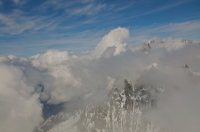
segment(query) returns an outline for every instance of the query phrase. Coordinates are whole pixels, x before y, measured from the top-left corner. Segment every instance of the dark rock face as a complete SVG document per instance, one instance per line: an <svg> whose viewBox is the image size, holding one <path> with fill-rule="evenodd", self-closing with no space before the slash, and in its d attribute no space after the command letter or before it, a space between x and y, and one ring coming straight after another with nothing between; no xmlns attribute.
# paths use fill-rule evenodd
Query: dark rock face
<svg viewBox="0 0 200 132"><path fill-rule="evenodd" d="M124 108L128 110L132 110L133 108L133 93L134 93L132 84L130 83L132 82L128 82L125 78L124 82L124 86L125 84L124 89L125 98L126 102L125 100L125 104Z"/></svg>
<svg viewBox="0 0 200 132"><path fill-rule="evenodd" d="M58 114L60 112L64 109L63 106L64 108L63 104L64 105L63 103L55 105L51 105L46 103L47 102L42 102L43 106L43 118L46 119L50 117L52 115Z"/></svg>
<svg viewBox="0 0 200 132"><path fill-rule="evenodd" d="M164 132L164 131L160 129L153 124L145 117L145 113L154 106L155 101L154 97L150 93L150 92L141 85L137 85L137 87L133 87L133 86L129 80L128 82L125 78L124 83L124 89L120 92L118 88L114 87L111 91L109 95L110 101L100 102L97 104L88 105L84 110L75 111L74 113L67 113L69 114L61 113L51 117L44 123L40 129L40 132L43 130L48 131L50 126L55 126L48 132L62 132L56 130L60 130L64 131L64 123L69 122L73 122L76 118L76 121L65 131L72 132L152 132L158 130ZM55 125L55 121L57 121L57 125Z"/></svg>

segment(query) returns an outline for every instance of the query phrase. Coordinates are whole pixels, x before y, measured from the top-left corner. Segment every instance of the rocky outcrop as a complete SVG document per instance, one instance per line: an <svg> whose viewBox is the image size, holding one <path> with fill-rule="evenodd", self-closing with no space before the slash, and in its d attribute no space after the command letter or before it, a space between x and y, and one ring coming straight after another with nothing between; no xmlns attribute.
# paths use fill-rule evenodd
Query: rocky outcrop
<svg viewBox="0 0 200 132"><path fill-rule="evenodd" d="M131 82L125 79L124 82L124 89L121 91L116 87L113 88L108 95L110 99L109 101L103 101L96 104L92 104L87 106L84 110L80 110L73 113L69 113L67 114L61 113L57 115L51 117L44 123L40 129L40 131L44 130L50 132L61 132L65 131L70 132L149 132L162 131L156 125L151 123L146 117L145 113L150 109L155 106L155 99L146 88L141 85L137 85L133 86ZM54 127L50 129L47 129L47 123L49 127L53 125L50 124L54 124ZM59 121L58 120L63 121L56 124L55 126L55 121Z"/></svg>

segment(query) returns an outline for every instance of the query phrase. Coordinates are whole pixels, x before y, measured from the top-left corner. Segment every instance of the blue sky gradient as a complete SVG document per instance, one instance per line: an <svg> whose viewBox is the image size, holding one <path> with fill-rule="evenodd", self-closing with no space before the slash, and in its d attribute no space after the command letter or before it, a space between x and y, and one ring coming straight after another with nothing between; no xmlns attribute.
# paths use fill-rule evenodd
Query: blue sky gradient
<svg viewBox="0 0 200 132"><path fill-rule="evenodd" d="M51 49L66 50L70 52L81 52L94 49L103 36L111 30L117 27L127 27L130 31L130 38L127 43L130 44L138 44L147 41L153 37L167 38L170 37L180 37L184 39L191 38L200 39L200 0L170 0L166 1L154 0L78 0L11 0L0 0L0 55L9 55L11 54L22 57L29 57L36 54L45 52L46 50Z"/></svg>

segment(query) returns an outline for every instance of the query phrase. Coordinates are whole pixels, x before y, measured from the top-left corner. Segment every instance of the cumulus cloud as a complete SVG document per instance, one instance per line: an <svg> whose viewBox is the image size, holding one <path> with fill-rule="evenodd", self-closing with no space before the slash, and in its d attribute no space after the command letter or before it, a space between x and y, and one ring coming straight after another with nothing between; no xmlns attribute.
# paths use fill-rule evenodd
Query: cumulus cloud
<svg viewBox="0 0 200 132"><path fill-rule="evenodd" d="M101 41L97 46L94 52L94 56L98 58L105 52L107 48L111 47L115 48L114 55L120 54L122 52L126 51L126 45L125 41L129 38L129 31L128 29L119 27L120 28L117 28L113 30L111 30L108 34L103 37Z"/></svg>
<svg viewBox="0 0 200 132"><path fill-rule="evenodd" d="M199 95L200 53L200 48L197 40L184 40L180 38L168 38L164 40L157 38L153 38L144 44L134 45L127 45L125 40L129 39L129 29L119 27L111 31L106 35L101 40L93 51L79 54L73 53L68 53L67 51L49 50L46 53L33 56L29 58L18 58L14 56L0 56L1 70L9 72L2 75L10 75L10 81L16 85L14 86L9 86L12 84L4 81L0 83L7 86L2 88L1 94L6 93L6 89L10 89L16 93L16 97L26 98L26 102L30 98L30 104L39 111L32 114L29 107L23 109L30 112L30 116L35 114L34 117L40 120L41 114L40 112L41 106L37 99L44 101L48 104L55 104L66 103L66 108L67 110L76 108L83 103L89 101L98 101L104 99L114 85L120 88L123 88L123 79L129 79L136 85L142 85L148 88L153 87L164 87L165 91L161 94L158 95L158 101L157 108L151 110L149 116L154 122L158 122L162 126L168 128L173 131L178 132L182 132L192 130L196 131L200 129L198 125L196 125L200 120L198 113L200 107L199 106L197 100L200 100ZM9 106L8 110L12 109L21 109L16 105L11 102L21 103L21 101L17 102L17 98L4 103L6 107ZM186 63L189 68L182 68ZM17 73L11 71L16 68ZM23 112L22 116L26 116L26 112ZM12 117L7 119L13 121ZM7 98L2 96L2 100ZM1 111L0 115L4 115Z"/></svg>
<svg viewBox="0 0 200 132"><path fill-rule="evenodd" d="M68 55L68 52L66 51L49 50L44 54L31 57L31 64L41 72L46 73L45 76L51 76L51 79L47 81L48 80L44 80L46 81L41 83L45 86L45 90L48 94L49 95L44 94L40 97L46 99L46 96L48 96L48 102L52 104L58 104L62 102L65 102L69 100L73 97L74 93L73 95L74 88L78 90L81 85L81 83L79 77L75 78L71 72L69 68L69 64L67 63L70 63ZM41 75L39 74L38 74L39 76Z"/></svg>
<svg viewBox="0 0 200 132"><path fill-rule="evenodd" d="M66 51L50 50L48 50L45 54L39 55L39 54L35 56L31 57L32 61L32 65L35 67L40 68L38 69L43 70L49 67L55 66L60 64L68 60L68 52Z"/></svg>
<svg viewBox="0 0 200 132"><path fill-rule="evenodd" d="M7 132L32 132L35 128L37 126L41 123L43 119L42 116L42 106L38 100L39 96L39 95L34 93L34 88L28 85L22 71L18 68L17 67L0 64L0 77L1 75L0 84L0 106L1 104L0 111L0 131Z"/></svg>

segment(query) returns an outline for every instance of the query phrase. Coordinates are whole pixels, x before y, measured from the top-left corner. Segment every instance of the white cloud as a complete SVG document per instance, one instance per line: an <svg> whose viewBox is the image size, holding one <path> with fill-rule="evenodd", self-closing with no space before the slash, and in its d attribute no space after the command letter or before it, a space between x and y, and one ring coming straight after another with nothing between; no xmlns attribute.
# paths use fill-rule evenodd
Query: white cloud
<svg viewBox="0 0 200 132"><path fill-rule="evenodd" d="M55 66L60 64L68 60L68 52L66 51L50 50L48 50L45 54L39 55L38 55L31 57L33 66L34 66L40 69L41 70L43 70L49 67Z"/></svg>
<svg viewBox="0 0 200 132"><path fill-rule="evenodd" d="M50 18L49 17L49 16L44 17L40 16L29 16L24 12L20 10L14 10L9 14L4 14L0 13L0 24L4 25L5 26L0 26L0 34L8 34L13 35L20 34L26 31L31 30L35 31L38 30L48 28L50 25L53 26L53 20L51 21L44 21Z"/></svg>
<svg viewBox="0 0 200 132"><path fill-rule="evenodd" d="M113 88L115 80L115 79L108 76L107 77L107 83L108 81L107 88L108 92L109 91Z"/></svg>
<svg viewBox="0 0 200 132"><path fill-rule="evenodd" d="M130 32L130 36L131 36L129 40L128 44L134 44L143 43L156 36L160 38L165 38L166 40L165 36L172 37L172 39L174 42L173 38L192 39L194 40L194 38L197 39L199 39L199 37L198 35L200 31L200 21L185 21L187 22L176 23L172 23L164 25L153 25L140 28L133 28Z"/></svg>
<svg viewBox="0 0 200 132"><path fill-rule="evenodd" d="M151 119L160 126L166 128L175 132L186 132L191 130L192 131L196 132L200 129L199 125L197 125L200 120L200 116L198 114L198 110L199 112L200 108L197 102L195 101L199 100L199 87L200 83L199 82L200 76L194 73L198 73L191 70L181 68L171 67L169 68L162 68L158 70L155 70L145 74L142 78L141 80L143 80L142 84L148 83L155 84L159 86L163 86L165 88L165 92L158 96L157 108L153 109L152 109L150 113L148 113ZM169 64L172 65L174 64Z"/></svg>
<svg viewBox="0 0 200 132"><path fill-rule="evenodd" d="M22 99L26 97L36 97L32 95L34 87L37 92L40 96L40 100L45 101L50 104L71 103L75 100L77 101L75 105L70 105L71 109L80 105L77 100L79 99L86 102L89 101L98 101L106 97L110 88L114 85L123 88L123 79L129 79L137 85L144 84L147 88L161 86L165 88L166 93L160 94L158 98L158 108L149 113L153 121L158 121L164 127L168 127L174 131L179 132L187 132L190 127L193 130L199 130L199 125L196 125L200 119L198 116L199 107L196 102L199 98L199 89L200 54L199 41L195 40L186 41L180 38L168 38L164 40L157 38L153 38L148 42L146 44L138 45L134 47L126 45L126 42L129 37L129 29L119 27L111 31L106 35L101 40L93 51L78 54L74 53L69 53L66 51L50 50L43 54L37 55L26 59L22 59L12 56L4 56L0 58L0 62L4 63L2 71L7 71L12 78L14 84L21 88L27 94L23 94ZM10 81L3 80L1 84L5 85L12 90L14 86L10 86ZM15 74L11 71L13 66L21 72ZM10 105L12 101L4 103L11 108L18 107L16 106ZM188 69L182 68L186 63L189 67ZM170 119L170 120L162 113L166 110L166 114ZM176 119L174 119L177 111L180 111ZM184 120L188 121L187 125L183 126ZM43 85L45 88L39 88L39 84ZM171 119L177 122L177 123L170 122ZM21 94L18 91L16 95ZM34 101L29 104L35 104ZM176 107L180 104L180 108ZM69 109L69 105L65 108ZM2 88L3 92L6 89ZM166 109L166 107L171 109ZM157 114L152 117L151 116Z"/></svg>
<svg viewBox="0 0 200 132"><path fill-rule="evenodd" d="M38 100L39 96L39 95L34 93L34 88L28 85L26 79L23 74L21 70L17 67L0 64L0 76L2 77L0 81L0 106L1 104L0 111L0 131L5 132L32 132L42 121L42 106Z"/></svg>
<svg viewBox="0 0 200 132"><path fill-rule="evenodd" d="M37 9L39 10L43 10L49 8L51 8L57 10L63 10L69 15L88 15L86 16L94 15L98 13L104 9L106 5L101 3L97 1L89 0L78 0L70 1L60 0L56 1L52 0L49 0L45 2Z"/></svg>
<svg viewBox="0 0 200 132"><path fill-rule="evenodd" d="M66 12L67 12L71 15L94 15L98 13L105 8L105 4L96 4L98 5L94 4L91 4L77 8L66 10Z"/></svg>
<svg viewBox="0 0 200 132"><path fill-rule="evenodd" d="M47 98L49 98L48 102L51 104L58 104L62 102L65 102L73 98L73 89L77 89L78 90L81 84L80 80L78 78L74 78L73 75L68 67L70 62L67 60L69 60L68 53L67 51L49 50L44 54L31 57L31 63L33 66L41 71L46 70L49 74L49 76L52 76L53 80L50 81L52 82L45 82L45 89L48 93L50 95L43 94L42 98L46 99L46 96L50 96ZM47 89L46 87L47 84Z"/></svg>
<svg viewBox="0 0 200 132"><path fill-rule="evenodd" d="M200 26L199 21L186 21L188 22L176 23L172 23L167 25L161 26L159 26L151 30L151 32L158 32L163 33L167 32L170 33L174 33L176 35L186 35L183 37L188 36L192 37L192 36L196 37L196 35L194 33L198 32L200 28ZM194 34L191 34L192 33Z"/></svg>
<svg viewBox="0 0 200 132"><path fill-rule="evenodd" d="M16 4L14 5L21 6L22 6L26 4L29 0L11 0Z"/></svg>
<svg viewBox="0 0 200 132"><path fill-rule="evenodd" d="M129 31L128 29L119 27L120 28L117 28L113 30L111 30L108 34L103 37L101 41L97 46L94 52L94 56L98 58L105 52L108 47L114 47L115 49L114 55L120 54L122 52L126 51L126 45L125 41L129 38Z"/></svg>

